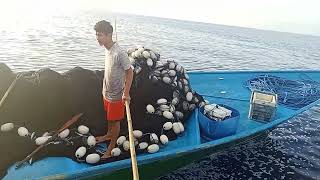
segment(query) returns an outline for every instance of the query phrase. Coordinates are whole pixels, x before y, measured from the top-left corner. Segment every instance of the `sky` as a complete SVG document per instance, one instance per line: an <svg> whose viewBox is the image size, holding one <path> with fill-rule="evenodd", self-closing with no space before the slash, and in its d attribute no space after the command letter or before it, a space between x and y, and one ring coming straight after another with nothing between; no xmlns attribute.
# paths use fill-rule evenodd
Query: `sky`
<svg viewBox="0 0 320 180"><path fill-rule="evenodd" d="M1 22L6 21L10 21L10 17L19 16L23 15L25 17L31 15L48 15L62 11L69 12L75 12L79 10L103 10L122 13L178 19L193 21L253 28L280 31L316 35L320 36L320 13L319 9L320 5L320 0L189 0L191 1L183 0L0 0L0 18Z"/></svg>

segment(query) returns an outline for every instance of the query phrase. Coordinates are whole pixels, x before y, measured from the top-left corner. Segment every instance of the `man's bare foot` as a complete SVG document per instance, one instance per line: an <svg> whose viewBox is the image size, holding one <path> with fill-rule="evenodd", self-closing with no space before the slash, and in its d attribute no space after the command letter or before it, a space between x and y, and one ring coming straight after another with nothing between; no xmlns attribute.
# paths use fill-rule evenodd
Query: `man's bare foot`
<svg viewBox="0 0 320 180"><path fill-rule="evenodd" d="M107 141L111 139L111 136L107 134L103 136L100 136L96 137L96 143L99 143Z"/></svg>
<svg viewBox="0 0 320 180"><path fill-rule="evenodd" d="M104 156L101 156L101 159L107 159L111 157L111 153L110 152L106 152L102 155Z"/></svg>

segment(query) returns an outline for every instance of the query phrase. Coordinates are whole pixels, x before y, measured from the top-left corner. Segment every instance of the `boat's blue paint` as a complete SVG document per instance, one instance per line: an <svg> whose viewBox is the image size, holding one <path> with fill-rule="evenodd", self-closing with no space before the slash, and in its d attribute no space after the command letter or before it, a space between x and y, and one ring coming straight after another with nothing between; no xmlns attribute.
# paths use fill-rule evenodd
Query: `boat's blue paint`
<svg viewBox="0 0 320 180"><path fill-rule="evenodd" d="M198 110L195 111L187 122L185 134L174 141L168 143L169 145L161 148L160 152L153 154L144 154L138 155L137 159L139 165L165 160L204 150L213 148L219 145L225 144L257 134L268 130L319 103L319 100L303 108L297 110L293 110L283 106L279 105L277 109L277 113L275 119L268 123L262 123L248 119L249 103L251 92L243 86L243 82L251 78L261 74L268 74L294 80L300 80L301 74L305 74L312 79L316 81L320 81L320 71L235 71L229 72L217 72L213 73L207 72L195 72L189 73L192 88L200 94L207 95L204 97L212 103L224 104L236 109L240 112L239 124L235 135L230 136L201 144L200 133L198 122ZM130 159L94 166L88 165L84 163L78 163L66 158L60 157L55 158L51 157L36 162L31 166L28 165L16 170L13 166L9 168L8 173L4 178L9 180L14 179L30 179L34 178L49 179L71 179L95 176L101 174L111 173L117 170L131 167L131 163ZM227 93L222 93L224 91Z"/></svg>
<svg viewBox="0 0 320 180"><path fill-rule="evenodd" d="M214 72L200 71L188 71L188 75L189 73L198 74L210 74L214 73L233 74L246 73L244 74L251 73L257 73L266 74L279 73L283 74L284 73L308 73L306 74L313 73L319 73L319 70L234 70L218 70Z"/></svg>

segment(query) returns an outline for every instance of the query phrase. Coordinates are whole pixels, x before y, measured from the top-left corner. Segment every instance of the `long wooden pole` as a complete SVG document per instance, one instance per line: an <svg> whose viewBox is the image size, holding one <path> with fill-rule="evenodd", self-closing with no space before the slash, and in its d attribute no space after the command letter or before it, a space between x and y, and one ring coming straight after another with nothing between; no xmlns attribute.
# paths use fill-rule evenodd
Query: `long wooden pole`
<svg viewBox="0 0 320 180"><path fill-rule="evenodd" d="M116 42L118 41L117 36L117 31L116 18L115 19L115 30Z"/></svg>
<svg viewBox="0 0 320 180"><path fill-rule="evenodd" d="M19 78L20 77L16 77L7 90L2 98L0 102L0 106L1 108L4 103L11 90L13 89L16 83Z"/></svg>
<svg viewBox="0 0 320 180"><path fill-rule="evenodd" d="M129 136L130 150L132 166L133 178L135 180L139 180L139 176L137 162L135 149L134 142L133 130L132 123L131 115L130 111L129 102L127 101L125 101L126 110L128 125Z"/></svg>

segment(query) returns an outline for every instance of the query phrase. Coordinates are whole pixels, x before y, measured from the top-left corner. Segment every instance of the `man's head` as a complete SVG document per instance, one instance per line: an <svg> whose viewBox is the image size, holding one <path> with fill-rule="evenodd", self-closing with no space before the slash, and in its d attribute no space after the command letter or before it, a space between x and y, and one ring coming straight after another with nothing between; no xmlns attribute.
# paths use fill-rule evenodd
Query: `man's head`
<svg viewBox="0 0 320 180"><path fill-rule="evenodd" d="M94 27L94 29L96 32L96 36L97 40L101 46L104 45L108 44L112 42L112 37L113 29L112 25L108 22L104 20L97 22Z"/></svg>

